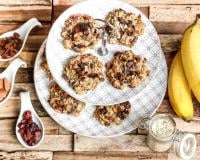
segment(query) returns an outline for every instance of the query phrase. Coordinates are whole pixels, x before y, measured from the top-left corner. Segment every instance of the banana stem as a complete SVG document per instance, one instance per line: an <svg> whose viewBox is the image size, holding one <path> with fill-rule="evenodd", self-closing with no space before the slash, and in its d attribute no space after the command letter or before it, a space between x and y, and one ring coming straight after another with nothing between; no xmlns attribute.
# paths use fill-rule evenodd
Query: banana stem
<svg viewBox="0 0 200 160"><path fill-rule="evenodd" d="M196 23L200 23L200 14L197 14L196 17Z"/></svg>

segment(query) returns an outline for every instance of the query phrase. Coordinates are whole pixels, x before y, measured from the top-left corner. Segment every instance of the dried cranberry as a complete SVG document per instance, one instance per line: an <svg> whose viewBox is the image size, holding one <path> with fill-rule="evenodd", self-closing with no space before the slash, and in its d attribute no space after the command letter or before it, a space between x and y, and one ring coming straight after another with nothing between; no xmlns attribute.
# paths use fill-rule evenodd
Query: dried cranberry
<svg viewBox="0 0 200 160"><path fill-rule="evenodd" d="M27 120L32 119L32 116L30 111L25 111L23 115L23 119Z"/></svg>
<svg viewBox="0 0 200 160"><path fill-rule="evenodd" d="M31 146L37 144L39 141L41 137L41 130L38 125L34 122L33 123L31 111L25 111L23 114L23 118L19 124L18 125L19 130L18 131L23 138L26 143Z"/></svg>

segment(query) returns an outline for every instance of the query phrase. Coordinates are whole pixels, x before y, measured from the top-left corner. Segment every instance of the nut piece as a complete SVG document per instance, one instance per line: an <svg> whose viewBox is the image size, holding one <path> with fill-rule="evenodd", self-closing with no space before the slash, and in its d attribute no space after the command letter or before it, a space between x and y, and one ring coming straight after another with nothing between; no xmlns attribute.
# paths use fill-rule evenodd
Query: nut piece
<svg viewBox="0 0 200 160"><path fill-rule="evenodd" d="M52 83L49 89L50 94L49 101L50 104L54 110L60 113L64 113L76 116L78 116L83 109L84 109L85 105L84 103L75 99L63 91L56 83Z"/></svg>
<svg viewBox="0 0 200 160"><path fill-rule="evenodd" d="M0 101L1 101L6 97L8 92L6 90L2 89L0 89Z"/></svg>
<svg viewBox="0 0 200 160"><path fill-rule="evenodd" d="M7 95L10 89L10 81L9 83L8 79L4 78L5 79L0 79L0 101L2 101Z"/></svg>
<svg viewBox="0 0 200 160"><path fill-rule="evenodd" d="M130 50L122 52L116 52L114 56L113 60L106 64L107 71L106 72L108 79L112 85L114 87L118 89L122 89L126 87L134 88L138 86L145 80L148 75L149 77L149 72L150 72L146 64L146 58L143 58L138 55L135 54Z"/></svg>
<svg viewBox="0 0 200 160"><path fill-rule="evenodd" d="M10 84L7 78L4 78L3 80L3 84L4 88L7 92L10 90Z"/></svg>
<svg viewBox="0 0 200 160"><path fill-rule="evenodd" d="M4 84L3 79L0 79L0 89L3 89L4 88Z"/></svg>
<svg viewBox="0 0 200 160"><path fill-rule="evenodd" d="M43 61L42 61L41 65L40 63L41 67L46 74L49 80L52 80L53 79L50 71L48 67L48 65L46 59Z"/></svg>
<svg viewBox="0 0 200 160"><path fill-rule="evenodd" d="M94 117L102 124L106 126L109 126L113 124L118 125L122 123L125 118L127 118L131 110L131 106L129 102L124 102L124 103L108 106L96 106L96 108L94 112Z"/></svg>
<svg viewBox="0 0 200 160"><path fill-rule="evenodd" d="M142 22L141 17L140 15L136 15L133 13L127 12L122 9L117 9L113 11L112 11L108 14L105 21L113 26L113 28L106 26L106 30L108 33L109 37L109 42L115 44L120 44L128 46L128 47L132 47L138 38L138 36L142 35L144 32L144 23Z"/></svg>
<svg viewBox="0 0 200 160"><path fill-rule="evenodd" d="M92 17L86 14L75 14L77 15L73 15L70 17L65 21L65 25L62 30L61 35L63 38L63 43L65 48L73 49L74 51L79 52L83 52L87 49L90 48L95 45L99 38L99 34L97 31L97 25Z"/></svg>
<svg viewBox="0 0 200 160"><path fill-rule="evenodd" d="M80 55L72 57L68 62L65 67L64 70L64 76L68 81L69 83L73 88L76 92L78 94L83 94L91 90L94 90L100 82L104 80L103 75L103 65L98 59L98 58L90 54L83 54L85 55Z"/></svg>

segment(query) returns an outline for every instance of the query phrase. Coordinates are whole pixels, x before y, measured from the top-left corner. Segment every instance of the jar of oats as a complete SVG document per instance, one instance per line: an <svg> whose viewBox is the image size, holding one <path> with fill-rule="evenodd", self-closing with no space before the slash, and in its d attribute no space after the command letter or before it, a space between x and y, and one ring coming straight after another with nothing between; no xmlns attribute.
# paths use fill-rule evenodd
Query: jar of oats
<svg viewBox="0 0 200 160"><path fill-rule="evenodd" d="M147 118L143 119L139 122L138 128L147 130L148 132L147 136L147 140L146 142L149 148L153 150L154 151L161 152L168 151L172 146L177 156L185 160L187 160L191 159L195 152L197 143L196 140L195 135L194 135L190 133L186 133L179 131L176 127L176 123L173 118L167 115L163 114L159 114L151 118Z"/></svg>

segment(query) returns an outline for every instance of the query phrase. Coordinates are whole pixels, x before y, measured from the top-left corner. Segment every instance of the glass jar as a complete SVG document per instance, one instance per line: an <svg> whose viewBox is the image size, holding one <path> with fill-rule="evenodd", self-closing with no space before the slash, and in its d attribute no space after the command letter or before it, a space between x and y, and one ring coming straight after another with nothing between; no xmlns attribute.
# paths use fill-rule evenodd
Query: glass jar
<svg viewBox="0 0 200 160"><path fill-rule="evenodd" d="M196 139L194 134L181 132L176 127L176 123L172 117L164 114L160 114L150 118L146 118L142 119L139 123L138 128L149 131L148 132L147 139L147 144L149 148L155 151L159 152L163 152L168 150L173 146L175 152L177 156L183 159L191 159L191 158L194 154L196 150L196 146L197 144Z"/></svg>

